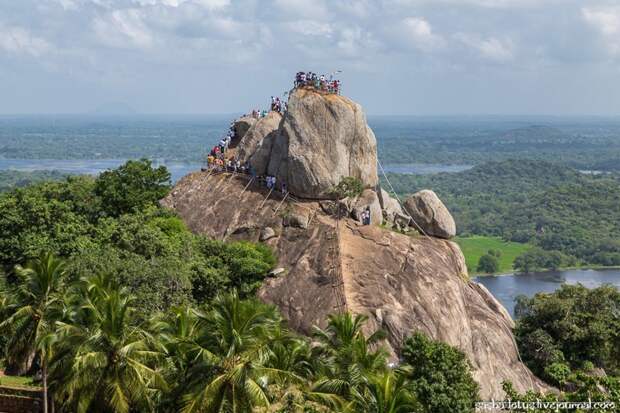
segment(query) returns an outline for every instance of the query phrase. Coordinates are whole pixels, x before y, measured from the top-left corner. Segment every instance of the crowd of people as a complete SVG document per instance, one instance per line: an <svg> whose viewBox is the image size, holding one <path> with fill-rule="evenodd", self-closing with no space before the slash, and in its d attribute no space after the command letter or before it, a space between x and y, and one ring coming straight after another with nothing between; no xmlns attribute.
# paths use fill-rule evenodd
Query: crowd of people
<svg viewBox="0 0 620 413"><path fill-rule="evenodd" d="M282 102L279 97L277 97L271 96L271 111L274 111L280 113L284 113L287 109L287 102Z"/></svg>
<svg viewBox="0 0 620 413"><path fill-rule="evenodd" d="M253 109L250 116L255 119L263 118L267 116L268 112L266 110L254 109Z"/></svg>
<svg viewBox="0 0 620 413"><path fill-rule="evenodd" d="M242 163L234 154L229 157L229 148L232 141L236 136L236 132L234 126L234 122L232 122L229 129L228 133L220 140L219 144L214 146L210 151L207 157L207 170L218 172L222 172L239 173L249 175L254 179L271 190L279 191L286 195L287 189L286 185L283 181L277 187L277 180L275 176L257 176L255 171L252 166L248 161Z"/></svg>
<svg viewBox="0 0 620 413"><path fill-rule="evenodd" d="M311 87L317 90L329 93L340 94L341 84L340 80L333 79L333 74L329 76L323 75L318 75L312 72L297 72L294 83L294 87Z"/></svg>

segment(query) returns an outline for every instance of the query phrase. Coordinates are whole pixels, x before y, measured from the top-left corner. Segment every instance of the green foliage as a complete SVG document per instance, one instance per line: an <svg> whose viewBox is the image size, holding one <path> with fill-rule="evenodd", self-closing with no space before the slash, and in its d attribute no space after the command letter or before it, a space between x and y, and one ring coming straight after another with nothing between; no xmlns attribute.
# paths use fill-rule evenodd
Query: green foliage
<svg viewBox="0 0 620 413"><path fill-rule="evenodd" d="M0 172L0 192L5 192L17 188L21 188L44 181L61 180L65 178L67 174L55 170L49 171L28 171L4 170Z"/></svg>
<svg viewBox="0 0 620 413"><path fill-rule="evenodd" d="M406 374L401 370L395 371L386 371L370 376L366 387L361 398L355 401L355 407L356 411L373 413L405 413L420 412L424 411L422 407L415 397L411 390L411 386L407 379Z"/></svg>
<svg viewBox="0 0 620 413"><path fill-rule="evenodd" d="M327 330L315 329L314 337L320 342L317 356L321 358L324 368L322 372L324 377L315 384L314 391L337 394L347 400L358 399L364 395L362 390L367 382L369 373L385 371L387 363L387 353L382 347L372 352L371 347L386 336L382 331L378 331L367 337L363 334L362 328L368 317L361 315L353 315L347 313L340 315L333 315L329 317Z"/></svg>
<svg viewBox="0 0 620 413"><path fill-rule="evenodd" d="M353 177L344 177L337 185L330 189L330 193L337 199L354 198L362 194L364 189L364 185L360 179Z"/></svg>
<svg viewBox="0 0 620 413"><path fill-rule="evenodd" d="M547 251L540 248L532 248L516 258L513 265L515 270L526 273L539 270L555 270L565 266L575 265L575 260L557 251Z"/></svg>
<svg viewBox="0 0 620 413"><path fill-rule="evenodd" d="M30 262L25 267L17 266L16 271L16 282L6 288L4 292L11 301L3 303L2 313L3 318L0 324L0 331L9 338L5 346L4 359L8 373L13 372L18 375L22 375L31 371L35 358L43 357L45 350L45 338L54 328L55 317L58 312L58 302L62 291L65 274L65 263L55 258L50 254L44 254Z"/></svg>
<svg viewBox="0 0 620 413"><path fill-rule="evenodd" d="M581 413L590 412L603 413L616 410L620 403L620 380L615 377L599 377L583 371L579 371L570 374L565 380L570 383L571 390L562 392L558 394L551 392L545 394L529 391L524 394L519 394L510 382L504 382L503 387L507 399L515 403L526 403L530 406L542 406L538 408L515 408L510 410L516 412L553 413L572 413L577 412ZM566 406L565 403L591 403L590 407L575 408ZM563 402L565 407L555 408L545 408L543 403L558 403L561 407Z"/></svg>
<svg viewBox="0 0 620 413"><path fill-rule="evenodd" d="M236 294L217 297L210 311L204 314L198 314L199 328L193 341L196 346L195 350L200 356L192 366L183 401L182 411L186 413L194 412L231 410L236 411L250 411L255 407L268 407L270 402L266 387L271 381L284 383L302 381L294 373L269 366L269 343L277 337L281 326L281 319L274 307L262 304L255 300L240 301Z"/></svg>
<svg viewBox="0 0 620 413"><path fill-rule="evenodd" d="M477 271L486 273L491 274L498 272L500 267L499 261L499 257L502 253L498 254L496 251L490 250L488 253L480 257L477 268Z"/></svg>
<svg viewBox="0 0 620 413"><path fill-rule="evenodd" d="M431 413L474 412L474 404L478 399L478 386L471 376L471 367L464 354L458 350L444 343L432 340L423 334L418 332L405 341L402 352L402 359L407 365L407 376L411 383L414 395L423 407L423 412Z"/></svg>
<svg viewBox="0 0 620 413"><path fill-rule="evenodd" d="M91 196L94 181L87 176L77 178L70 178L64 182L48 182L0 194L0 231L3 235L0 239L0 264L6 272L10 272L15 264L22 264L37 257L42 253L48 251L57 255L68 256L92 244L89 236L93 229L92 221L98 213L98 198Z"/></svg>
<svg viewBox="0 0 620 413"><path fill-rule="evenodd" d="M620 244L620 180L615 175L587 175L565 166L541 161L517 160L509 160L500 162L489 162L460 173L443 173L432 175L390 175L390 180L399 193L412 193L425 188L432 188L444 202L454 216L460 236L479 235L498 237L511 241L534 244L547 251L558 251L586 263L612 265L619 262Z"/></svg>
<svg viewBox="0 0 620 413"><path fill-rule="evenodd" d="M102 208L109 216L116 216L140 210L150 205L154 205L167 194L170 189L170 174L164 165L153 169L150 159L142 159L138 161L131 160L118 168L101 173L96 179L94 193L102 199Z"/></svg>
<svg viewBox="0 0 620 413"><path fill-rule="evenodd" d="M100 411L119 413L148 411L217 412L264 412L325 413L334 411L388 413L435 412L467 411L468 401L447 400L468 395L467 390L476 392L463 354L447 346L416 335L407 341L404 362L400 368L390 369L387 364L387 350L379 344L384 336L380 331L366 337L362 332L367 317L348 313L330 316L326 329L316 329L313 343L288 331L275 307L263 304L255 299L242 300L236 292L220 294L205 307L178 305L144 321L141 305L113 274L93 275L76 280L64 275L64 263L48 257L42 267L62 277L51 277L63 282L63 288L33 288L33 283L24 281L30 291L53 291L54 301L44 319L47 326L35 343L44 343L45 358L49 363L49 390L56 410L81 412ZM1 311L3 325L14 325L15 318ZM19 287L9 293L15 303L20 300ZM12 353L21 348L13 340L8 347Z"/></svg>
<svg viewBox="0 0 620 413"><path fill-rule="evenodd" d="M119 287L110 276L95 276L81 280L66 299L64 315L58 321L54 339L56 350L51 365L52 388L56 397L56 402L64 406L64 410L80 412L101 411L124 413L131 411L154 411L154 391L166 391L168 386L160 370L156 368L156 363L164 358L163 347L155 343L140 325L136 316L137 309L133 304L133 299L126 289Z"/></svg>
<svg viewBox="0 0 620 413"><path fill-rule="evenodd" d="M455 118L435 120L421 119L414 120L390 118L386 119L371 119L371 125L378 139L378 151L384 163L412 163L431 164L436 163L458 165L466 164L473 165L481 164L491 159L501 161L518 158L539 161L549 161L566 164L579 169L592 170L620 170L620 143L617 138L620 132L617 122L596 121L591 123L580 121L568 123L547 119L543 122L554 126L538 125L523 125L522 120L476 119L467 120Z"/></svg>
<svg viewBox="0 0 620 413"><path fill-rule="evenodd" d="M560 384L566 380L566 371L562 365L569 366L572 370L584 367L584 363L589 362L613 375L620 374L620 292L612 286L604 286L590 290L580 285L573 286L565 285L552 294L538 294L531 299L519 298L516 312L519 317L515 331L516 338L524 362L538 375L554 383Z"/></svg>
<svg viewBox="0 0 620 413"><path fill-rule="evenodd" d="M221 291L236 287L243 296L254 293L276 260L267 246L247 243L226 243L210 240L190 233L178 217L154 204L163 187L153 176L162 175L156 170L147 171L147 163L130 163L97 180L89 177L70 177L64 181L43 183L1 194L0 199L0 262L7 273L11 274L14 263L23 263L46 251L68 259L67 267L68 277L74 280L89 274L113 274L116 280L135 294L144 319L153 313L183 303L208 301ZM125 182L131 189L131 199L147 202L141 208L133 207L130 212L117 216L110 216L106 203L112 202L104 197L109 192L115 197L116 191L103 191L104 182L110 182L116 190L119 182ZM134 179L142 183L131 184Z"/></svg>

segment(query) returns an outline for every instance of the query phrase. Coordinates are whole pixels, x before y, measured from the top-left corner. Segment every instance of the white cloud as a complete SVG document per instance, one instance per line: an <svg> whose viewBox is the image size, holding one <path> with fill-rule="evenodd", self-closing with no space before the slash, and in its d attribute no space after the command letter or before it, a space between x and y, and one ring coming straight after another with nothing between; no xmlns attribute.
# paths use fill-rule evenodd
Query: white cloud
<svg viewBox="0 0 620 413"><path fill-rule="evenodd" d="M36 57L40 56L52 50L52 45L44 39L36 36L26 29L19 27L7 27L0 25L0 49L10 53L30 55Z"/></svg>
<svg viewBox="0 0 620 413"><path fill-rule="evenodd" d="M93 24L93 28L97 36L102 43L108 46L122 48L148 48L152 46L153 42L153 36L144 21L144 16L140 9L126 9L122 10L116 10L94 20Z"/></svg>
<svg viewBox="0 0 620 413"><path fill-rule="evenodd" d="M134 0L135 3L141 6L150 6L161 5L171 7L178 7L184 4L193 4L198 5L205 8L209 10L215 10L224 8L230 5L230 0Z"/></svg>
<svg viewBox="0 0 620 413"><path fill-rule="evenodd" d="M323 1L324 0L274 0L274 5L288 17L309 18L320 20L326 19L329 13L327 7Z"/></svg>
<svg viewBox="0 0 620 413"><path fill-rule="evenodd" d="M582 8L582 16L587 23L602 35L605 43L605 46L610 54L615 55L620 54L620 7L601 7L599 8Z"/></svg>
<svg viewBox="0 0 620 413"><path fill-rule="evenodd" d="M63 9L68 10L74 10L78 8L78 5L76 1L74 0L55 0Z"/></svg>
<svg viewBox="0 0 620 413"><path fill-rule="evenodd" d="M371 57L378 45L378 43L374 38L371 33L363 30L359 27L346 27L339 31L339 37L336 44L340 52L341 52L348 57L358 57L367 58Z"/></svg>
<svg viewBox="0 0 620 413"><path fill-rule="evenodd" d="M401 32L407 42L419 49L426 51L432 50L442 46L444 40L439 36L434 34L431 25L426 19L419 17L408 17L402 20L401 25L402 29Z"/></svg>
<svg viewBox="0 0 620 413"><path fill-rule="evenodd" d="M598 9L584 8L581 10L586 21L602 32L603 34L612 36L613 35L620 34L620 6L615 8L602 8Z"/></svg>
<svg viewBox="0 0 620 413"><path fill-rule="evenodd" d="M385 4L388 6L402 6L409 7L427 5L432 5L473 6L483 8L494 8L498 9L532 7L542 6L546 3L559 2L562 0L385 0Z"/></svg>
<svg viewBox="0 0 620 413"><path fill-rule="evenodd" d="M481 57L498 62L504 62L513 60L514 56L514 44L510 39L502 40L494 37L484 38L474 35L463 33L457 33L454 37L456 40L478 52Z"/></svg>
<svg viewBox="0 0 620 413"><path fill-rule="evenodd" d="M313 20L296 20L285 24L286 28L291 31L297 33L301 34L305 36L322 36L329 37L333 32L332 26L328 23L321 22Z"/></svg>

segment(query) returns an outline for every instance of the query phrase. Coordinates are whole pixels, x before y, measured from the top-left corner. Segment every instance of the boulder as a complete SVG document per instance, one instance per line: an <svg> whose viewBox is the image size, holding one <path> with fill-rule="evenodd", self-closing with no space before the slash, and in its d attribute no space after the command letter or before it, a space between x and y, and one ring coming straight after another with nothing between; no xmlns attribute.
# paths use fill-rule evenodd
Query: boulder
<svg viewBox="0 0 620 413"><path fill-rule="evenodd" d="M395 213L392 217L391 223L393 228L402 231L406 232L410 229L411 219L409 216L403 213Z"/></svg>
<svg viewBox="0 0 620 413"><path fill-rule="evenodd" d="M384 218L388 221L393 222L397 214L404 215L404 213L400 205L399 201L389 195L385 190L381 188L381 196L383 204L382 206Z"/></svg>
<svg viewBox="0 0 620 413"><path fill-rule="evenodd" d="M256 171L258 175L265 175L273 141L278 133L278 130L282 117L279 113L271 111L266 117L258 119L249 129L239 142L237 155L239 160L243 162L249 161Z"/></svg>
<svg viewBox="0 0 620 413"><path fill-rule="evenodd" d="M298 209L290 212L285 215L283 221L283 226L295 227L304 229L308 229L309 218L309 214L306 212Z"/></svg>
<svg viewBox="0 0 620 413"><path fill-rule="evenodd" d="M351 216L356 220L360 222L362 221L361 216L363 211L370 207L371 219L371 225L381 225L383 222L383 217L378 195L374 190L366 189L353 203L351 210Z"/></svg>
<svg viewBox="0 0 620 413"><path fill-rule="evenodd" d="M284 116L277 139L271 142L271 150L267 173L278 177L280 181L286 182L290 191L298 197L324 199L329 197L329 190L340 182L342 178L350 176L360 179L366 187L373 187L378 183L376 139L372 131L367 125L364 113L360 105L342 96L322 93L304 89L297 89L290 93L287 111Z"/></svg>
<svg viewBox="0 0 620 413"><path fill-rule="evenodd" d="M351 206L352 202L349 198L344 198L338 201L334 200L322 200L318 202L323 212L334 217L340 216L341 217L345 217L350 215L352 210Z"/></svg>
<svg viewBox="0 0 620 413"><path fill-rule="evenodd" d="M427 235L447 239L454 237L456 234L456 226L453 218L443 203L432 190L422 190L407 198L404 203L404 207L406 211L416 223Z"/></svg>
<svg viewBox="0 0 620 413"><path fill-rule="evenodd" d="M259 240L263 242L275 237L277 235L276 234L273 228L269 227L266 227L262 228L260 233Z"/></svg>
<svg viewBox="0 0 620 413"><path fill-rule="evenodd" d="M231 147L235 148L243 138L250 128L257 122L256 118L249 116L243 116L235 121L233 125L233 130L235 134L235 138L231 143Z"/></svg>

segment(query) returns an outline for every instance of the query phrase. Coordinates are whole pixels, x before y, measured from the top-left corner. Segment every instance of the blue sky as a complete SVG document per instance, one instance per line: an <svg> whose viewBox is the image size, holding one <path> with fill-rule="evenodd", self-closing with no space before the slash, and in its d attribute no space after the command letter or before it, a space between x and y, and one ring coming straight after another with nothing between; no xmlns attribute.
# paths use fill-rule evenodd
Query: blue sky
<svg viewBox="0 0 620 413"><path fill-rule="evenodd" d="M296 70L310 70L324 74L341 69L345 93L361 103L370 114L409 114L414 115L481 114L620 115L620 1L599 0L145 0L0 0L0 113L82 113L119 101L142 113L232 113L266 105L270 96L289 89Z"/></svg>

